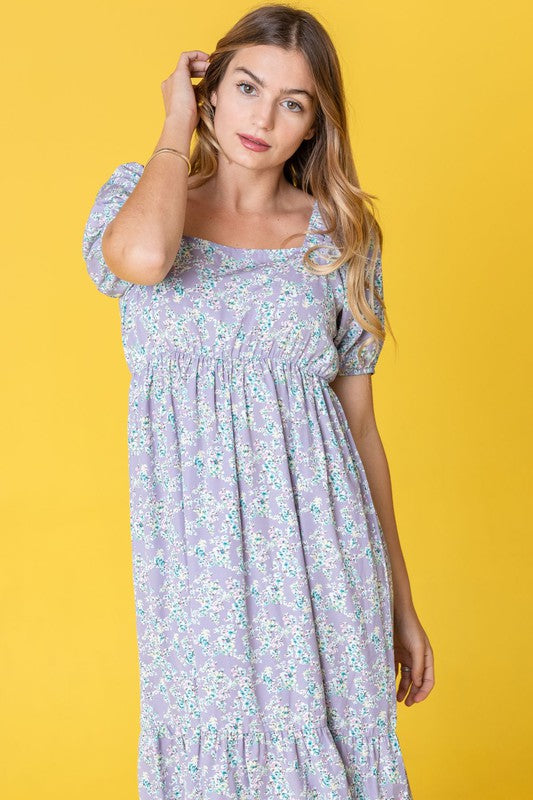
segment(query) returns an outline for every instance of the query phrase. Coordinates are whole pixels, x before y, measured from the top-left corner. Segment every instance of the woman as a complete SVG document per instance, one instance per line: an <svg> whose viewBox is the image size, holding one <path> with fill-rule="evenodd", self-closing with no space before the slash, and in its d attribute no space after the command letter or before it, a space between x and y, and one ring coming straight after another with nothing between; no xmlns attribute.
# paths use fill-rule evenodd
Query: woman
<svg viewBox="0 0 533 800"><path fill-rule="evenodd" d="M328 34L310 13L286 5L262 6L241 19L211 53L182 52L175 71L162 85L166 117L159 141L145 166L132 161L119 165L99 191L84 231L83 252L90 275L102 293L120 298L123 343L131 375L128 427L133 561L141 678L141 723L138 766L140 800L253 800L410 800L411 793L396 733L396 698L410 705L426 698L434 683L432 648L415 612L394 519L388 468L373 414L371 380L384 338L380 227L368 207L372 198L360 189L349 146L343 89L337 56ZM395 677L401 663L401 680L396 694ZM189 160L192 133L198 140Z"/></svg>

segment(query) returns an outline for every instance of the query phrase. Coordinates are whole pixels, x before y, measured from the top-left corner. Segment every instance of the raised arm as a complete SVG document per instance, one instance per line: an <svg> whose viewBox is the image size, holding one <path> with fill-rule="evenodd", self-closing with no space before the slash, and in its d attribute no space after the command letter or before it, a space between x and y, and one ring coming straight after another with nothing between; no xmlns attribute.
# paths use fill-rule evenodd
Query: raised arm
<svg viewBox="0 0 533 800"><path fill-rule="evenodd" d="M132 192L115 217L107 226L102 237L102 251L106 264L118 278L132 283L153 284L163 279L170 269L180 244L186 214L188 166L185 160L170 152L165 152L157 155L143 171ZM198 121L198 110L191 77L203 77L206 71L208 54L201 51L189 51L181 54L176 69L162 84L166 115L161 135L154 150L170 146L189 157L191 138Z"/></svg>
<svg viewBox="0 0 533 800"><path fill-rule="evenodd" d="M107 225L102 238L102 252L106 263L114 274L121 279L138 284L155 284L165 276L179 247L184 224L187 196L187 162L171 153L162 153L155 157L141 175L135 187L113 220ZM173 147L188 156L191 136L190 126L181 120L166 118L163 131L156 147Z"/></svg>

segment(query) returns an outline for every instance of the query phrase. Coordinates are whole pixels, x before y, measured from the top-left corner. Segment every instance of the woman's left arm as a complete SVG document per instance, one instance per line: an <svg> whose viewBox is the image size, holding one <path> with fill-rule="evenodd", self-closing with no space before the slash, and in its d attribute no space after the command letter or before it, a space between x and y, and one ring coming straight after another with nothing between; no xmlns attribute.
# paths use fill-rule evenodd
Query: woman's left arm
<svg viewBox="0 0 533 800"><path fill-rule="evenodd" d="M412 667L411 678L403 674L398 689L398 700L403 700L412 681L411 691L406 700L406 705L423 700L434 686L434 668L432 648L415 611L407 569L400 543L395 517L390 473L387 460L374 415L371 374L337 376L330 385L341 403L366 474L374 506L383 530L390 559L393 581L396 671L399 663Z"/></svg>

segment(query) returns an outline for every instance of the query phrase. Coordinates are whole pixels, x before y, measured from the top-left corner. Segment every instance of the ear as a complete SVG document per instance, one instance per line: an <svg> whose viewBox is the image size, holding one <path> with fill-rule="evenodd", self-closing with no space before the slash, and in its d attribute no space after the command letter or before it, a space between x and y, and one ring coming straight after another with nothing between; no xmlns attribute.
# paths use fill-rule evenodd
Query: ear
<svg viewBox="0 0 533 800"><path fill-rule="evenodd" d="M312 128L308 132L303 138L306 140L308 140L312 138L315 134L315 130L316 129Z"/></svg>
<svg viewBox="0 0 533 800"><path fill-rule="evenodd" d="M212 106L215 107L216 107L217 94L216 91L212 91L210 95L210 101Z"/></svg>

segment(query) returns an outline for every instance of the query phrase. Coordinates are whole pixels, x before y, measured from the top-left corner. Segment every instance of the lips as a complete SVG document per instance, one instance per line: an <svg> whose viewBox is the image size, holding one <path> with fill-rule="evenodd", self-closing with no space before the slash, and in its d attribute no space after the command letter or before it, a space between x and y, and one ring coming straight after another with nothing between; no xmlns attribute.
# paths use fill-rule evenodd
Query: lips
<svg viewBox="0 0 533 800"><path fill-rule="evenodd" d="M269 146L268 143L261 139L245 134L239 134L240 136L257 144L265 146Z"/></svg>

